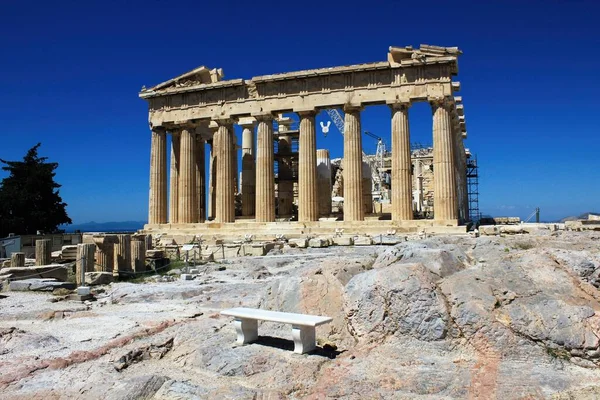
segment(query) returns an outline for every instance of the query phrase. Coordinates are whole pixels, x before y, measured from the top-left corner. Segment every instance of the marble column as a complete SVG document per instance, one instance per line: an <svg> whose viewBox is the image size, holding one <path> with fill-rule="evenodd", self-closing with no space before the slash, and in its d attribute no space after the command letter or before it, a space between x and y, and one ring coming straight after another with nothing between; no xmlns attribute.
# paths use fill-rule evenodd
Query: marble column
<svg viewBox="0 0 600 400"><path fill-rule="evenodd" d="M204 223L206 219L206 197L205 193L206 188L205 165L205 140L198 134L195 149L195 166L196 188L196 199L195 199L197 207L196 222Z"/></svg>
<svg viewBox="0 0 600 400"><path fill-rule="evenodd" d="M254 153L255 155L254 135L255 121L245 122L239 124L243 127L242 137L242 167L241 186L242 216L253 216L255 212L255 166Z"/></svg>
<svg viewBox="0 0 600 400"><path fill-rule="evenodd" d="M256 211L256 222L271 222L275 221L274 167L273 140L273 118L270 114L257 117L258 121L256 167L256 199L255 203Z"/></svg>
<svg viewBox="0 0 600 400"><path fill-rule="evenodd" d="M163 224L167 222L167 176L166 165L167 154L166 133L164 129L159 127L152 128L151 150L150 173L149 213L148 224Z"/></svg>
<svg viewBox="0 0 600 400"><path fill-rule="evenodd" d="M185 127L181 130L180 147L179 185L178 189L179 191L178 223L196 223L198 207L196 201L196 178L195 174L196 164L196 158L195 145L196 141L194 128Z"/></svg>
<svg viewBox="0 0 600 400"><path fill-rule="evenodd" d="M216 192L215 188L216 180L216 166L215 147L214 134L216 134L216 128L214 133L213 131L213 139L209 141L210 147L209 167L208 198L207 218L210 220L214 220L216 216Z"/></svg>
<svg viewBox="0 0 600 400"><path fill-rule="evenodd" d="M315 112L311 111L307 112L300 112L299 157L298 186L299 195L298 202L298 219L300 222L313 221L318 221L319 215L319 208L317 186L317 154L316 145Z"/></svg>
<svg viewBox="0 0 600 400"><path fill-rule="evenodd" d="M364 220L364 214L362 192L362 144L360 114L360 108L352 107L354 108L345 108L344 148L343 169L344 195L344 203L343 207L344 221L348 222L353 221L360 221Z"/></svg>
<svg viewBox="0 0 600 400"><path fill-rule="evenodd" d="M411 165L410 136L409 131L408 110L409 104L395 104L391 105L392 115L391 125L392 139L392 168L391 172L392 184L391 190L392 192L392 220L413 220Z"/></svg>
<svg viewBox="0 0 600 400"><path fill-rule="evenodd" d="M103 235L101 236L94 237L94 242L96 246L95 259L95 265L94 270L98 272L112 272L114 263L114 247L115 243L118 243L118 239L117 235Z"/></svg>
<svg viewBox="0 0 600 400"><path fill-rule="evenodd" d="M441 100L435 100L431 102L433 117L433 161L434 183L434 220L447 221L458 220L457 193L455 176L454 143L454 138L452 134L452 123L450 113L452 109L452 103L446 99Z"/></svg>
<svg viewBox="0 0 600 400"><path fill-rule="evenodd" d="M364 161L362 163L362 192L363 210L364 214L369 214L373 213L373 199L372 195L373 183L373 177L372 179L373 170L371 166L368 162Z"/></svg>
<svg viewBox="0 0 600 400"><path fill-rule="evenodd" d="M94 261L96 248L95 244L83 243L85 244L78 244L77 247L76 274L76 282L78 286L85 284L85 272L92 272L95 270Z"/></svg>
<svg viewBox="0 0 600 400"><path fill-rule="evenodd" d="M178 131L171 131L171 147L170 170L170 185L169 208L169 223L178 223L179 196L179 175L180 153L180 137Z"/></svg>
<svg viewBox="0 0 600 400"><path fill-rule="evenodd" d="M319 216L323 216L327 217L331 214L332 208L332 174L329 150L325 149L316 149L317 167L317 172L318 202Z"/></svg>
<svg viewBox="0 0 600 400"><path fill-rule="evenodd" d="M290 118L278 118L278 131L279 135L278 146L278 171L277 194L278 216L291 216L293 213L294 189L294 184L292 162L291 156L292 148L292 139L290 135L286 135L292 122Z"/></svg>
<svg viewBox="0 0 600 400"><path fill-rule="evenodd" d="M132 240L131 245L131 267L134 272L146 272L145 257L146 249L146 245L145 241Z"/></svg>
<svg viewBox="0 0 600 400"><path fill-rule="evenodd" d="M470 221L468 202L467 177L466 176L467 169L466 164L466 154L463 142L462 131L458 127L456 136L455 137L457 158L457 187L459 203L458 204L460 217L463 222Z"/></svg>
<svg viewBox="0 0 600 400"><path fill-rule="evenodd" d="M113 276L119 276L119 272L124 271L131 271L131 236L126 234L117 234L118 242L114 244Z"/></svg>
<svg viewBox="0 0 600 400"><path fill-rule="evenodd" d="M233 121L226 119L217 121L218 126L213 140L214 145L216 177L215 187L216 195L215 220L222 223L231 222L235 222L234 175L235 173L233 169L234 164L232 158L234 153L232 148L234 143L233 136Z"/></svg>

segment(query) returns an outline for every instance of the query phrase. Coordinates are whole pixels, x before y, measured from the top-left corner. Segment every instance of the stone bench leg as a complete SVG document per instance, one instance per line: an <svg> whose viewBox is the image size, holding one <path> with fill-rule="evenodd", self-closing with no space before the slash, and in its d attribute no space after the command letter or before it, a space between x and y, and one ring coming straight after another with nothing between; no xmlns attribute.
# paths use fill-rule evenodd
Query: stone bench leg
<svg viewBox="0 0 600 400"><path fill-rule="evenodd" d="M294 353L303 354L311 351L316 348L316 331L315 327L309 326L292 325L292 334L294 342Z"/></svg>
<svg viewBox="0 0 600 400"><path fill-rule="evenodd" d="M255 341L258 337L258 321L253 319L235 318L234 323L237 335L237 344L246 344Z"/></svg>

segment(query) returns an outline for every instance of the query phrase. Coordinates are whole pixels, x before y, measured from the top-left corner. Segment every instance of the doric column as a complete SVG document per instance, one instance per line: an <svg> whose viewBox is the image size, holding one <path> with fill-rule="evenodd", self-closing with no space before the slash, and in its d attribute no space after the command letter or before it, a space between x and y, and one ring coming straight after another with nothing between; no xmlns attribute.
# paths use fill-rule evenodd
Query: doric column
<svg viewBox="0 0 600 400"><path fill-rule="evenodd" d="M273 117L269 114L263 115L257 117L258 122L256 165L256 200L255 204L256 210L256 222L271 222L275 221L275 204L274 181L273 126Z"/></svg>
<svg viewBox="0 0 600 400"><path fill-rule="evenodd" d="M311 221L317 221L319 216L319 207L317 193L317 154L316 145L315 112L311 111L307 112L300 112L299 159L298 184L299 197L298 200L298 219L300 222Z"/></svg>
<svg viewBox="0 0 600 400"><path fill-rule="evenodd" d="M289 131L292 120L287 117L281 117L277 119L278 125L278 163L277 186L277 207L279 216L291 216L293 213L294 189L294 184L292 162L291 154L292 150L292 139L290 135L285 133Z"/></svg>
<svg viewBox="0 0 600 400"><path fill-rule="evenodd" d="M216 169L215 146L214 135L216 132L216 127L212 133L213 139L208 142L210 146L209 168L208 189L208 197L207 218L214 221L216 214L216 192L215 188L216 182Z"/></svg>
<svg viewBox="0 0 600 400"><path fill-rule="evenodd" d="M119 271L131 271L131 235L123 234L117 234L118 242L114 244L113 274L113 276L119 276Z"/></svg>
<svg viewBox="0 0 600 400"><path fill-rule="evenodd" d="M254 156L255 152L254 145L254 130L256 122L253 119L248 121L240 121L239 125L243 128L242 137L242 169L241 186L242 216L253 216L255 212L255 163Z"/></svg>
<svg viewBox="0 0 600 400"><path fill-rule="evenodd" d="M178 219L178 223L196 223L198 207L196 201L196 179L195 175L196 163L196 158L195 145L196 141L194 128L185 127L181 130L180 149L179 186L179 196Z"/></svg>
<svg viewBox="0 0 600 400"><path fill-rule="evenodd" d="M100 272L112 272L114 264L114 247L115 243L118 243L118 239L117 235L104 235L100 236L94 236L94 243L96 244L95 261L95 266L94 270Z"/></svg>
<svg viewBox="0 0 600 400"><path fill-rule="evenodd" d="M169 208L169 223L178 223L179 196L179 175L180 153L180 139L179 132L175 131L171 131L171 148L170 171L170 185Z"/></svg>
<svg viewBox="0 0 600 400"><path fill-rule="evenodd" d="M325 149L316 149L317 165L317 179L319 211L319 215L328 217L331 213L332 205L332 176L329 150Z"/></svg>
<svg viewBox="0 0 600 400"><path fill-rule="evenodd" d="M362 190L363 212L365 214L371 214L373 211L373 199L372 195L373 183L373 169L369 163L363 160L362 165Z"/></svg>
<svg viewBox="0 0 600 400"><path fill-rule="evenodd" d="M215 190L216 188L216 196L215 200L216 204L216 213L215 220L218 222L235 222L234 185L233 154L233 121L228 119L217 121L217 129L213 139L216 175Z"/></svg>
<svg viewBox="0 0 600 400"><path fill-rule="evenodd" d="M364 220L364 214L362 194L362 146L361 133L360 108L354 107L345 107L344 149L343 170L344 192L344 203L343 207L344 221L360 221Z"/></svg>
<svg viewBox="0 0 600 400"><path fill-rule="evenodd" d="M453 140L451 115L452 103L447 99L431 101L433 116L433 161L434 183L434 220L458 220L457 195L455 175L454 145Z"/></svg>
<svg viewBox="0 0 600 400"><path fill-rule="evenodd" d="M149 214L148 224L163 224L167 222L167 179L166 160L167 156L166 133L164 129L159 127L152 128L151 149L150 174Z"/></svg>
<svg viewBox="0 0 600 400"><path fill-rule="evenodd" d="M391 125L392 137L392 168L391 172L392 184L392 220L413 220L412 201L411 158L408 113L409 103L391 105L392 115Z"/></svg>
<svg viewBox="0 0 600 400"><path fill-rule="evenodd" d="M455 172L455 177L457 196L458 220L462 223L468 220L468 212L465 214L466 190L466 165L464 148L462 142L462 138L458 115L455 110L452 114L452 124L453 148Z"/></svg>
<svg viewBox="0 0 600 400"><path fill-rule="evenodd" d="M92 272L95 270L94 261L94 256L96 249L96 244L91 244L85 243L83 244L78 244L77 247L76 274L76 282L78 286L80 286L85 283L85 272Z"/></svg>
<svg viewBox="0 0 600 400"><path fill-rule="evenodd" d="M145 241L133 240L131 242L131 267L134 272L145 272L146 270L145 260L146 246Z"/></svg>
<svg viewBox="0 0 600 400"><path fill-rule="evenodd" d="M205 192L206 188L205 165L205 141L202 136L198 135L197 134L195 152L195 166L196 188L196 201L197 209L196 222L205 222L206 216L206 197Z"/></svg>

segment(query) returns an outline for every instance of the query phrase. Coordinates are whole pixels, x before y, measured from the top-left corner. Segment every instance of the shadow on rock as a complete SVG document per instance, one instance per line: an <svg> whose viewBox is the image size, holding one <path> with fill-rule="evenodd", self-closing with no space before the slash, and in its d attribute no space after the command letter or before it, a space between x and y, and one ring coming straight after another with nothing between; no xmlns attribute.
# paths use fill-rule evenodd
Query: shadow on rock
<svg viewBox="0 0 600 400"><path fill-rule="evenodd" d="M294 351L294 343L292 340L284 339L276 337L268 336L259 336L258 339L251 343L265 346L277 348L288 351ZM319 346L314 350L307 354L322 356L330 359L334 359L343 352L336 349L327 344L323 346Z"/></svg>

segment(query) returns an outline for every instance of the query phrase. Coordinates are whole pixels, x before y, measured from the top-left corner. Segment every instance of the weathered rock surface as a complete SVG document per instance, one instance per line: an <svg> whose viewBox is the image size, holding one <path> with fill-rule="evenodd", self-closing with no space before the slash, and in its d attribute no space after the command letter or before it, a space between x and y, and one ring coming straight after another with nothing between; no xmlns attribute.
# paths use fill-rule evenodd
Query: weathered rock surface
<svg viewBox="0 0 600 400"><path fill-rule="evenodd" d="M600 293L597 288L600 263L599 238L595 232L543 231L536 233L476 237L435 237L401 242L394 246L329 247L324 249L289 247L272 256L239 258L203 265L194 280L165 282L151 276L145 283L113 283L89 305L66 301L47 303L48 293L10 292L0 298L0 388L3 398L145 399L363 398L495 398L502 399L543 398L597 398L600 390ZM241 306L332 316L334 322L317 328L318 350L309 355L294 355L289 324L260 323L258 342L237 347L232 320L219 316L220 309Z"/></svg>

